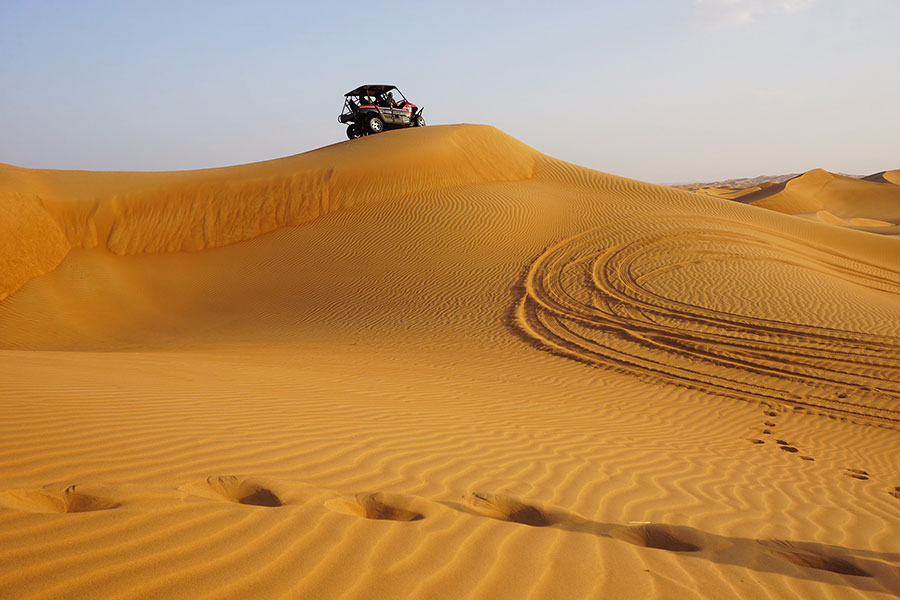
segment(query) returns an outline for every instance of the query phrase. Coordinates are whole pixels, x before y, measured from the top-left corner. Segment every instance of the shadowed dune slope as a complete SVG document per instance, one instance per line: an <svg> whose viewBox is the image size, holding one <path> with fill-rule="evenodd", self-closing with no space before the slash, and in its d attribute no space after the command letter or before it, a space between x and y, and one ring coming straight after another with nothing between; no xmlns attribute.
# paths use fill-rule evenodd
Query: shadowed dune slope
<svg viewBox="0 0 900 600"><path fill-rule="evenodd" d="M685 188L695 192L721 198L735 200L741 197L758 191L770 186L759 186L753 186L746 188L712 187L690 188Z"/></svg>
<svg viewBox="0 0 900 600"><path fill-rule="evenodd" d="M683 189L711 196L744 202L744 197L756 193L758 198L767 190L775 186L781 186L777 189L783 189L784 182L764 181L755 185L751 185L742 187L722 185L704 185L672 186L678 189Z"/></svg>
<svg viewBox="0 0 900 600"><path fill-rule="evenodd" d="M830 226L749 205L604 174L547 157L491 127L465 125L388 132L282 159L229 168L175 173L89 173L0 168L0 238L5 297L0 309L0 597L420 599L625 598L889 598L900 592L898 533L900 450L900 239Z"/></svg>
<svg viewBox="0 0 900 600"><path fill-rule="evenodd" d="M892 170L888 171L884 171L861 178L864 180L882 183L888 183L900 185L900 170Z"/></svg>

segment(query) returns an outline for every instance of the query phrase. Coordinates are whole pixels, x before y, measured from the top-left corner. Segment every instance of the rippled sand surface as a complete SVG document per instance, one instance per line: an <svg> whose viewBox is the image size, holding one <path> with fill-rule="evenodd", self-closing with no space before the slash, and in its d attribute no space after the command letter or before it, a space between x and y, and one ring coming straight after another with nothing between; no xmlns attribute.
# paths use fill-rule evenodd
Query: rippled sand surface
<svg viewBox="0 0 900 600"><path fill-rule="evenodd" d="M900 593L900 240L584 169L548 157L487 126L443 126L381 134L274 161L214 170L168 173L87 173L0 168L0 492L0 598L891 598Z"/></svg>

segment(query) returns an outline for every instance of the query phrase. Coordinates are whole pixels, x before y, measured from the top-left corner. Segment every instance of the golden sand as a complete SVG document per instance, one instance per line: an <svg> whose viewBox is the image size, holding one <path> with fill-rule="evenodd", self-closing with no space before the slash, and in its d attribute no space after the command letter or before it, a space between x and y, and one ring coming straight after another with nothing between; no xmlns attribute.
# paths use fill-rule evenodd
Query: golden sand
<svg viewBox="0 0 900 600"><path fill-rule="evenodd" d="M815 173L752 206L591 171L547 157L488 126L442 126L381 134L278 160L222 169L166 173L89 173L0 168L0 366L0 598L509 598L891 598L900 591L900 240L781 213L826 211L838 219L899 223L890 191L871 194L862 213L837 208L852 183ZM827 199L808 203L816 185Z"/></svg>

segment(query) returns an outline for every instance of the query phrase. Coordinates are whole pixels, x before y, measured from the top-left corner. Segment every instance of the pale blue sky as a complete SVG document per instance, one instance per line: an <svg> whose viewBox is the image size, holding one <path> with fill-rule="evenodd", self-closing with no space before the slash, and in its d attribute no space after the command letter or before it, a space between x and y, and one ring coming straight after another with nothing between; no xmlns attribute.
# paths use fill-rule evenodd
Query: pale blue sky
<svg viewBox="0 0 900 600"><path fill-rule="evenodd" d="M666 183L802 171L817 167L858 174L900 167L900 0L684 0L380 2L355 0L307 2L0 0L0 161L28 167L105 170L186 169L244 163L294 154L346 139L337 119L345 91L365 82L395 83L424 110L430 124L467 122L492 124L545 153L585 166L642 180Z"/></svg>

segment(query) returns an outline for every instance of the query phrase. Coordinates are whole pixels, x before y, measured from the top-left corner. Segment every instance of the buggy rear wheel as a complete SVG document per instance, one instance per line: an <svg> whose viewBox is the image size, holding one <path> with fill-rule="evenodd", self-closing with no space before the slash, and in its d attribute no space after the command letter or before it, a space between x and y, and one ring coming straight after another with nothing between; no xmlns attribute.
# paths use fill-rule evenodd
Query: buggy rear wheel
<svg viewBox="0 0 900 600"><path fill-rule="evenodd" d="M362 137L365 133L362 128L355 124L350 124L347 129L347 137L350 139L356 139Z"/></svg>
<svg viewBox="0 0 900 600"><path fill-rule="evenodd" d="M371 133L376 134L382 132L384 129L384 124L380 117L374 116L368 120L368 128Z"/></svg>

